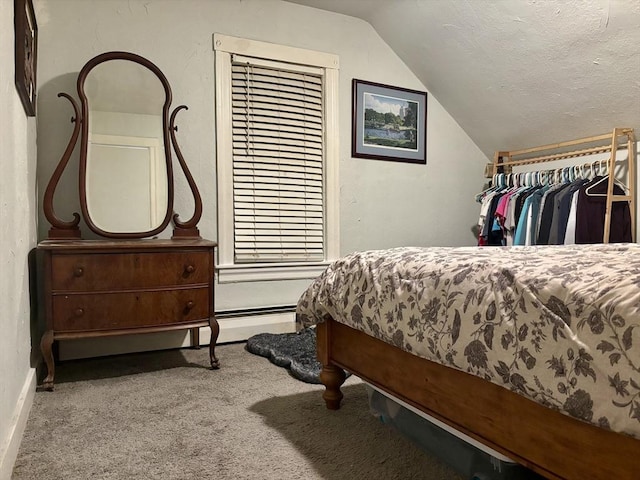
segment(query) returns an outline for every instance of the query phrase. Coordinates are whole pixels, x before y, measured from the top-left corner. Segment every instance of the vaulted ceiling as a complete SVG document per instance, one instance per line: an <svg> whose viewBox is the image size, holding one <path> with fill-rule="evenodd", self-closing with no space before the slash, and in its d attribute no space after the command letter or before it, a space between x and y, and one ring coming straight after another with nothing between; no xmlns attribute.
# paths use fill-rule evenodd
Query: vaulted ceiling
<svg viewBox="0 0 640 480"><path fill-rule="evenodd" d="M288 0L296 3L356 17L368 22L407 65L489 158L497 150L512 150L608 132L614 127L633 127L640 136L640 0Z"/></svg>

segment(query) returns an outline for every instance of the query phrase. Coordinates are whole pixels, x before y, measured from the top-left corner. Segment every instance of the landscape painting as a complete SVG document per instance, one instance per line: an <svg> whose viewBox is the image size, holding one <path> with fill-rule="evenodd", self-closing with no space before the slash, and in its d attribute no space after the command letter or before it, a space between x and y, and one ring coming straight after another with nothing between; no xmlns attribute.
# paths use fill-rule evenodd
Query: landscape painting
<svg viewBox="0 0 640 480"><path fill-rule="evenodd" d="M426 163L426 93L363 81L354 79L353 86L354 103L353 118L353 136L352 155L358 157L419 163Z"/></svg>
<svg viewBox="0 0 640 480"><path fill-rule="evenodd" d="M412 150L417 150L417 123L418 103L400 98L364 93L364 145L375 145Z"/></svg>

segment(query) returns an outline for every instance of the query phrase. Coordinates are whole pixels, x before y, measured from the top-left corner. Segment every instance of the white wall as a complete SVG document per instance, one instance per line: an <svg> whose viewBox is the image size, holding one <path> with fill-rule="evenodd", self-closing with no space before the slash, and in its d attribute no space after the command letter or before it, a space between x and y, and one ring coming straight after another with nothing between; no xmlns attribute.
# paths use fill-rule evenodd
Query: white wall
<svg viewBox="0 0 640 480"><path fill-rule="evenodd" d="M215 140L214 135L214 58L211 35L215 32L332 53L340 55L341 252L346 253L356 250L406 245L467 245L475 242L470 229L478 217L472 195L483 186L482 169L487 159L433 97L428 98L427 166L351 158L351 79L356 78L415 89L425 88L367 23L357 19L276 0L106 0L87 2L72 0L36 0L41 42L39 69L41 127L38 133L39 168L38 180L42 190L65 147L72 129L69 118L72 111L67 102L56 97L60 90L75 94L75 77L85 62L97 54L110 50L132 51L148 58L162 69L172 86L174 105L185 104L190 108L178 116L178 141L201 192L204 204L203 217L199 227L203 237L216 240ZM294 304L308 281L218 285L216 300L216 310ZM56 207L60 216L69 219L71 212L78 211L76 178L68 173L58 192ZM176 210L186 218L190 215L191 202L186 183L181 178L177 187ZM47 222L41 218L40 239L46 235Z"/></svg>
<svg viewBox="0 0 640 480"><path fill-rule="evenodd" d="M11 470L31 403L35 382L34 370L30 368L30 300L28 256L36 241L36 194L35 190L36 168L36 127L35 118L26 116L14 85L13 1L0 1L0 106L0 156L2 168L0 176L0 393L0 479L9 478Z"/></svg>

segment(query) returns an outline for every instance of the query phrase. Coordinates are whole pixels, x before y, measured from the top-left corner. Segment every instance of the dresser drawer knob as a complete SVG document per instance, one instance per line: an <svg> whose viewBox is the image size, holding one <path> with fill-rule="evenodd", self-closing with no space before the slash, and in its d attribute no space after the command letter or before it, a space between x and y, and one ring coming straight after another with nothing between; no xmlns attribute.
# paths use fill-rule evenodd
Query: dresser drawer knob
<svg viewBox="0 0 640 480"><path fill-rule="evenodd" d="M186 309L189 310L193 309L193 308L195 305L196 304L192 301L188 301L186 305Z"/></svg>
<svg viewBox="0 0 640 480"><path fill-rule="evenodd" d="M75 313L75 316L80 317L84 315L84 309L82 308L77 308L74 313Z"/></svg>
<svg viewBox="0 0 640 480"><path fill-rule="evenodd" d="M184 270L186 274L191 274L195 271L195 267L192 265L187 265Z"/></svg>
<svg viewBox="0 0 640 480"><path fill-rule="evenodd" d="M75 267L73 274L75 277L79 277L83 276L84 272L84 271L83 267L77 267L76 269Z"/></svg>

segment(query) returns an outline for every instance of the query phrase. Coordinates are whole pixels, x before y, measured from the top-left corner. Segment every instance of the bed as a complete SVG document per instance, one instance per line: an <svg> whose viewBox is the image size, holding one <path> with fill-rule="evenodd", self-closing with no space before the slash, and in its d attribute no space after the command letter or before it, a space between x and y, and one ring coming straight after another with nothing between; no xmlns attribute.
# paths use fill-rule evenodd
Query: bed
<svg viewBox="0 0 640 480"><path fill-rule="evenodd" d="M321 380L325 387L323 397L328 409L340 408L345 370L544 476L553 479L640 479L640 247L636 244L518 247L401 248L352 253L336 261L303 292L296 309L299 327L316 326L318 357L323 366Z"/></svg>

